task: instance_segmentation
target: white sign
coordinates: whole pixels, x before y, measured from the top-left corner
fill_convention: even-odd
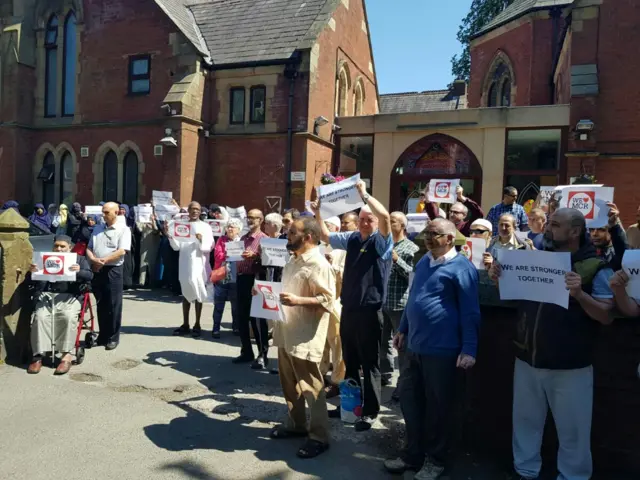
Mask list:
[[[360,208],[365,205],[360,196],[356,188],[356,184],[360,179],[360,175],[357,174],[342,181],[333,184],[318,186],[316,189],[318,198],[320,201],[320,213],[323,218],[327,218],[340,215]]]
[[[516,231],[515,232],[514,231],[515,235],[519,240],[524,241],[529,239],[528,234],[530,232]]]
[[[268,266],[283,267],[290,258],[290,254],[286,247],[289,240],[285,239],[262,238],[260,241],[262,266]]]
[[[180,209],[177,205],[157,205],[154,207],[159,220],[167,221],[169,220],[179,213]]]
[[[144,205],[133,206],[137,222],[144,223],[151,223],[151,219],[153,212],[153,206]]]
[[[467,238],[465,244],[461,248],[460,253],[471,261],[475,267],[479,270],[485,270],[483,259],[483,255],[486,250],[486,240],[482,238]]]
[[[311,201],[307,200],[305,202],[305,210],[308,212],[313,213],[313,211],[311,207]]]
[[[87,205],[86,207],[85,205],[85,214],[88,215],[102,215],[102,209],[103,207],[99,205],[90,205],[92,206]]]
[[[211,227],[212,233],[214,237],[219,237],[225,235],[225,229],[227,225],[226,221],[214,219],[206,219],[205,222]]]
[[[549,186],[542,186],[540,188],[538,202],[538,207],[542,207],[547,206],[552,198],[557,187]]]
[[[629,281],[626,290],[628,295],[636,300],[640,301],[640,250],[626,250],[623,257],[622,264],[623,271],[629,276]]]
[[[568,309],[569,299],[569,293],[566,287],[565,274],[571,271],[571,254],[567,252],[552,252],[529,250],[500,250],[499,261],[502,271],[499,281],[500,299],[505,300],[527,300],[555,304]]]
[[[306,172],[302,171],[297,172],[292,171],[291,174],[291,181],[305,181],[306,177]]]
[[[257,294],[252,296],[250,315],[254,318],[262,318],[274,321],[284,322],[285,318],[282,305],[280,299],[280,293],[282,293],[282,284],[278,283],[256,280],[254,284],[254,288]]]
[[[192,243],[196,241],[195,233],[195,226],[192,222],[174,221],[169,223],[169,235],[176,241],[186,243]]]
[[[229,242],[225,243],[226,260],[230,262],[234,262],[243,261],[242,254],[245,250],[245,246],[243,241],[236,241],[234,242]]]
[[[236,208],[228,207],[227,205],[226,209],[230,218],[236,218],[242,221],[243,227],[239,235],[243,235],[249,232],[247,221],[247,212],[244,206],[241,206]]]
[[[76,280],[76,273],[69,270],[71,266],[77,263],[77,253],[43,252],[34,252],[33,262],[37,268],[37,272],[31,274],[32,279],[37,281],[60,282],[68,281],[73,282]]]
[[[427,225],[429,218],[427,214],[423,213],[418,214],[412,213],[414,214],[408,214],[407,217],[408,222],[407,225],[407,233],[418,233],[422,232]]]
[[[457,200],[456,188],[460,185],[460,179],[450,179],[446,180],[432,179],[429,184],[427,195],[427,199],[432,202],[454,204]]]
[[[606,204],[613,201],[614,187],[600,187],[588,185],[576,186],[562,187],[555,196],[560,196],[560,208],[571,208],[580,211],[585,217],[587,228],[600,228],[608,225],[608,218],[609,208]]]
[[[172,198],[172,192],[160,191],[152,190],[152,201],[155,206],[161,205],[173,205]]]

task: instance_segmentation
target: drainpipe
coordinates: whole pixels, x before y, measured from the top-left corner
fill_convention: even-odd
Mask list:
[[[292,184],[291,180],[293,140],[293,110],[295,87],[295,81],[298,75],[297,66],[296,64],[287,64],[284,73],[285,78],[289,79],[288,113],[287,138],[286,160],[285,169],[285,195],[284,204],[285,208],[291,208],[291,196]]]

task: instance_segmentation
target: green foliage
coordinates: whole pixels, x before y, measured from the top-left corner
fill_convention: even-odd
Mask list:
[[[456,79],[462,79],[468,82],[470,77],[471,63],[469,45],[471,37],[478,32],[497,15],[516,0],[472,0],[470,11],[462,21],[457,34],[457,38],[463,47],[463,52],[459,55],[454,55],[451,60],[452,66],[452,73]]]

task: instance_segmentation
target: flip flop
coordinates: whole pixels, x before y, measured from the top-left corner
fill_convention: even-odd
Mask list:
[[[297,455],[299,458],[308,459],[316,457],[324,452],[329,449],[329,444],[320,442],[316,440],[309,439],[305,443],[297,452]]]
[[[307,436],[307,431],[294,431],[286,429],[283,425],[279,425],[272,428],[270,434],[270,438],[275,439],[298,438]]]

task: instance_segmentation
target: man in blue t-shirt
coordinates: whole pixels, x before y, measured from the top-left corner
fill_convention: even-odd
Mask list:
[[[380,410],[381,396],[381,377],[379,357],[380,353],[383,322],[382,307],[385,299],[392,258],[393,243],[390,224],[390,215],[383,205],[367,193],[365,183],[361,181],[356,186],[365,205],[360,211],[358,221],[358,230],[353,232],[330,233],[321,217],[318,202],[312,202],[312,208],[322,229],[322,242],[329,243],[332,248],[347,250],[341,295],[342,311],[340,325],[340,333],[346,370],[345,379],[351,379],[360,385],[360,368],[362,368],[364,379],[362,415],[355,425],[356,432],[370,429]],[[340,409],[329,412],[329,417],[340,417]]]
[[[451,417],[454,400],[457,368],[468,369],[475,365],[480,319],[480,310],[478,292],[479,277],[475,266],[465,257],[458,254],[455,248],[456,226],[448,220],[438,218],[431,221],[424,232],[426,245],[429,251],[416,265],[414,278],[400,326],[394,340],[394,346],[399,350],[406,346],[406,351],[400,386],[400,401],[406,426],[407,446],[403,456],[385,462],[385,468],[392,473],[403,473],[408,470],[421,470],[414,478],[437,479],[444,471],[451,433]]]

